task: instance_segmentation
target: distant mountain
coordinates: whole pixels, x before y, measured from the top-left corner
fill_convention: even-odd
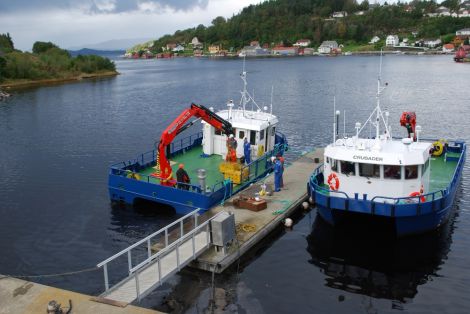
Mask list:
[[[129,47],[131,47],[139,43],[144,42],[150,40],[147,38],[129,38],[127,39],[115,39],[93,44],[85,44],[68,48],[68,49],[73,51],[78,50],[85,48],[99,50],[125,50]]]
[[[72,56],[83,55],[97,55],[107,57],[121,55],[125,54],[125,50],[100,50],[85,48],[78,50],[68,50],[68,51]]]

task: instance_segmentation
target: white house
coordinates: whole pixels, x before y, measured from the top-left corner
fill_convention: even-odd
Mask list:
[[[386,46],[393,46],[391,47],[396,46],[399,44],[399,39],[397,35],[389,35],[388,37],[387,35],[386,42]]]
[[[176,45],[172,50],[174,52],[179,52],[184,51],[185,48],[180,44]]]
[[[370,40],[369,44],[374,44],[380,41],[380,37],[376,36],[375,36]]]
[[[332,17],[335,18],[342,18],[347,16],[349,14],[345,11],[340,11],[336,12],[333,12]]]
[[[456,35],[459,36],[470,36],[470,28],[466,28],[464,29],[463,29],[456,31]]]
[[[202,49],[203,47],[203,43],[199,42],[198,38],[196,37],[194,37],[191,42],[193,49]]]
[[[327,54],[331,53],[333,49],[337,49],[338,47],[338,45],[336,41],[324,41],[322,43],[318,49],[318,52],[322,54]]]
[[[438,16],[451,16],[451,12],[450,11],[447,7],[441,6],[436,9],[436,14],[437,12]]]
[[[431,48],[436,48],[436,47],[441,45],[442,43],[441,39],[437,38],[439,39],[431,39],[425,40],[423,45],[426,47]]]
[[[469,9],[461,8],[459,10],[458,16],[461,17],[470,17],[470,11]]]
[[[294,44],[293,45],[293,46],[300,47],[308,47],[311,43],[312,42],[308,39],[300,39]]]
[[[407,47],[409,45],[409,41],[408,38],[404,38],[400,44],[398,44],[402,47]]]
[[[450,44],[447,44],[443,45],[442,50],[445,53],[451,53],[455,51],[455,49],[454,45],[449,43]]]

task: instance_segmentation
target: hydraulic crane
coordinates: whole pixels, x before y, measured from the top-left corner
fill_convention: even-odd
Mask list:
[[[227,136],[234,133],[231,123],[222,118],[203,105],[199,105],[192,103],[190,107],[182,112],[164,131],[158,144],[156,164],[156,173],[152,175],[152,176],[160,179],[160,183],[165,186],[174,186],[176,182],[173,178],[172,168],[168,159],[170,143],[173,141],[176,136],[191,126],[200,119],[226,134]],[[193,117],[196,117],[197,119],[188,123],[186,122]]]

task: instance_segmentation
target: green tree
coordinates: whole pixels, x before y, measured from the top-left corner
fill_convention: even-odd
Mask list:
[[[33,53],[38,54],[44,53],[50,49],[59,47],[50,42],[42,42],[38,41],[34,43],[32,49]]]
[[[14,51],[14,45],[9,33],[5,33],[7,34],[0,34],[0,53],[8,53]]]

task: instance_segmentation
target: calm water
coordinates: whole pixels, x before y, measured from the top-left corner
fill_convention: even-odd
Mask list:
[[[88,268],[171,221],[175,217],[111,208],[107,193],[107,166],[152,148],[161,131],[192,101],[222,109],[228,99],[239,99],[241,60],[178,59],[174,60],[116,61],[121,74],[117,78],[18,91],[11,99],[0,104],[0,274],[29,275],[60,273]],[[315,210],[298,216],[292,232],[281,230],[236,270],[216,277],[214,285],[231,313],[387,313],[400,311],[412,313],[470,313],[470,169],[466,165],[452,220],[439,231],[423,236],[397,240],[355,231],[336,231],[320,221]],[[247,60],[248,80],[258,102],[269,104],[271,87],[274,86],[274,111],[281,119],[280,129],[286,134],[292,149],[289,158],[330,141],[333,95],[339,109],[347,111],[346,130],[353,131],[355,121],[364,122],[373,108],[379,57],[342,57]],[[399,126],[399,115],[403,110],[416,109],[419,123],[423,128],[423,137],[462,138],[470,143],[470,67],[466,64],[456,64],[447,56],[437,57],[385,56],[383,66],[383,80],[389,83],[382,102],[392,113],[394,135],[404,135],[406,131]],[[212,291],[211,276],[205,273],[183,271],[153,293],[142,303],[146,306],[167,311],[172,307],[176,312],[199,313],[207,309]],[[37,282],[97,295],[103,288],[101,271],[94,271],[75,275],[32,279]]]

